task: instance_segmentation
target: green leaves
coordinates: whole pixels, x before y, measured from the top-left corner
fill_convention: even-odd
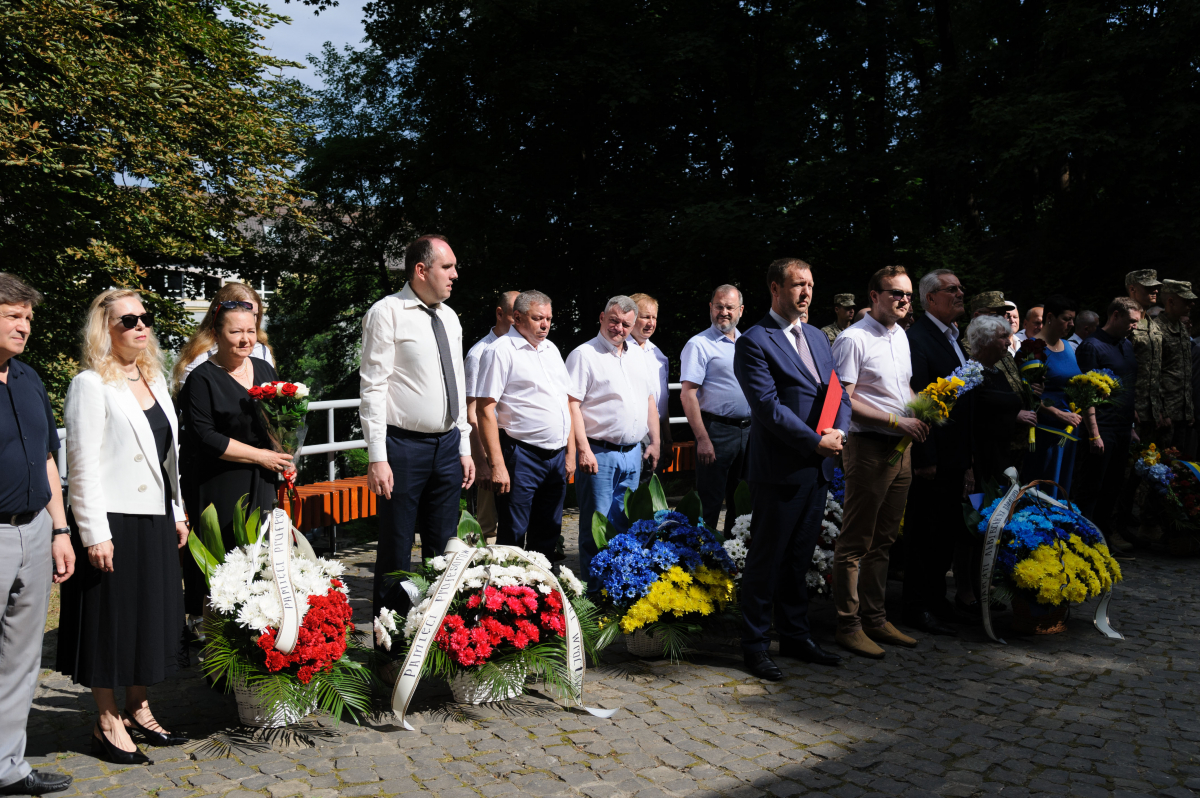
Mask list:
[[[625,503],[625,513],[631,522],[653,519],[654,515],[657,511],[669,509],[663,489],[657,475],[654,475],[644,484],[632,493],[627,489]]]
[[[751,492],[748,483],[743,479],[739,484],[735,491],[734,498],[734,509],[736,516],[740,516],[752,513],[753,509],[753,504]]]
[[[683,497],[675,509],[682,514],[686,516],[693,525],[698,524],[702,514],[702,504],[698,492],[693,490]]]
[[[213,558],[219,563],[223,563],[225,559],[225,549],[222,538],[217,512],[213,504],[209,504],[201,514],[198,525],[202,541]]]
[[[210,584],[210,578],[216,567],[220,564],[193,530],[188,535],[188,548],[204,576],[207,584]]]
[[[593,538],[598,550],[603,550],[607,545],[609,540],[617,534],[616,529],[608,519],[598,511],[594,511],[593,516],[591,529]]]
[[[457,537],[470,545],[477,547],[486,547],[487,543],[481,525],[468,511],[464,510],[461,513],[457,529]]]

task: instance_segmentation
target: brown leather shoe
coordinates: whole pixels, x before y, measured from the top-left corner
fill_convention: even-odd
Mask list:
[[[865,628],[863,630],[867,637],[876,642],[913,648],[917,646],[917,640],[902,633],[888,621],[883,627]]]
[[[838,632],[835,636],[835,640],[839,645],[855,654],[874,659],[882,659],[885,655],[884,649],[875,644],[861,629],[848,633]]]

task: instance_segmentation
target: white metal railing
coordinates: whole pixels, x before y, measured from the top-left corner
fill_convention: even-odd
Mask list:
[[[309,402],[309,412],[326,412],[327,443],[304,445],[298,453],[297,458],[311,455],[326,454],[328,462],[328,474],[330,482],[336,479],[336,452],[367,448],[366,440],[360,439],[335,441],[335,431],[334,414],[336,410],[358,408],[360,404],[360,399],[344,399],[340,400],[324,400]],[[65,486],[67,470],[65,455],[66,429],[60,428],[58,432],[61,444],[57,460],[60,476]],[[684,424],[688,421],[685,416],[669,417],[670,424]],[[667,388],[671,391],[681,391],[681,383],[670,383]],[[309,435],[313,431],[315,424],[309,423]]]

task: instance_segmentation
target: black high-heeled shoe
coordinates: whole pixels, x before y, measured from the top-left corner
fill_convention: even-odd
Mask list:
[[[122,750],[114,745],[97,725],[94,729],[91,738],[92,752],[100,758],[114,764],[125,765],[152,764],[151,760],[137,748],[132,752]]]
[[[156,746],[172,746],[186,744],[190,739],[184,735],[168,732],[164,733],[151,730],[139,723],[131,713],[125,712],[121,716],[128,720],[131,728],[137,731],[150,743]]]

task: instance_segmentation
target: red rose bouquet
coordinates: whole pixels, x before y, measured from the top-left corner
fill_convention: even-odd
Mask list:
[[[1033,390],[1034,383],[1040,385],[1044,383],[1048,366],[1047,364],[1046,343],[1040,339],[1028,338],[1023,340],[1015,356],[1015,360],[1021,377],[1026,410],[1035,411],[1038,405],[1037,395]],[[1036,451],[1036,427],[1030,427],[1028,433],[1029,451]]]
[[[307,430],[305,421],[308,410],[308,388],[302,383],[275,381],[252,387],[249,391],[250,396],[257,401],[262,412],[268,435],[274,448],[278,451],[295,456],[302,446]],[[291,471],[283,475],[289,492],[294,498],[295,472]]]

